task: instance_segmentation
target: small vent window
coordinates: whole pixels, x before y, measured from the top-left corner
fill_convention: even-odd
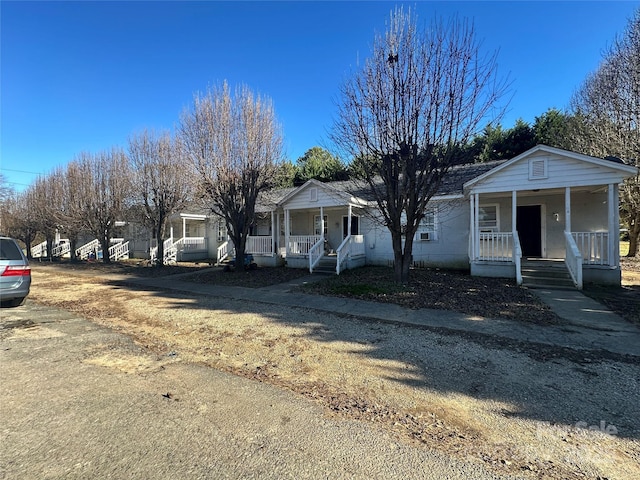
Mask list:
[[[538,179],[544,179],[548,177],[547,167],[548,163],[546,158],[541,159],[531,159],[529,162],[529,180]]]
[[[314,202],[318,200],[318,189],[316,188],[310,188],[310,201]]]

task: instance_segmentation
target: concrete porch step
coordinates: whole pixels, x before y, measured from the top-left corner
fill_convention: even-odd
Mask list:
[[[325,256],[320,259],[318,264],[314,267],[313,271],[314,273],[335,274],[336,272],[337,258],[334,256]]]
[[[572,279],[563,263],[542,261],[536,262],[528,261],[522,263],[521,271],[524,285],[531,288],[555,288],[574,289],[575,287]]]

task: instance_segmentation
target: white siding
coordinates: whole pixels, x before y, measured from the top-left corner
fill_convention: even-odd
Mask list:
[[[473,193],[500,192],[556,188],[598,185],[614,183],[619,183],[625,178],[624,174],[602,166],[588,162],[552,154],[542,153],[526,157],[494,174],[489,176],[472,187]],[[542,179],[529,179],[530,175],[529,164],[530,160],[539,160],[547,158],[547,177]]]
[[[414,240],[413,247],[413,262],[418,265],[449,268],[469,268],[468,250],[469,234],[469,217],[468,204],[466,200],[453,200],[445,202],[437,202],[438,220],[436,228],[437,236],[435,241],[424,241]],[[362,219],[361,233],[365,235],[365,243],[366,255],[368,264],[386,265],[393,261],[393,251],[389,229],[366,217]]]
[[[285,209],[301,209],[337,206],[344,206],[347,202],[336,194],[332,194],[320,186],[310,184],[287,200],[281,207]],[[313,198],[311,192],[312,188],[316,188],[317,200],[310,200]]]

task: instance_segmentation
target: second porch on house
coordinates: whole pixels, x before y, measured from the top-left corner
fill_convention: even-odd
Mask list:
[[[350,205],[328,207],[287,209],[260,214],[247,240],[246,252],[252,254],[259,265],[274,265],[283,264],[291,268],[305,268],[312,272],[321,270],[334,272],[339,274],[342,270],[364,265],[365,260],[364,237],[360,232],[361,211]]]

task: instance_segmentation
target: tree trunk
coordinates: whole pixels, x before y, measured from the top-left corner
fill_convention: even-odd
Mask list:
[[[408,284],[409,280],[409,274],[411,265],[412,251],[412,244],[405,242],[404,249],[402,243],[402,235],[396,233],[392,233],[392,242],[394,253],[394,281],[401,284]]]
[[[109,252],[110,240],[109,235],[105,235],[100,239],[100,243],[102,250],[103,263],[111,263]]]
[[[53,259],[54,237],[47,236],[46,238],[47,250],[47,255],[50,262],[54,261],[53,260]]]
[[[626,256],[629,257],[635,257],[638,252],[640,236],[640,224],[635,224],[629,230],[629,250]]]
[[[232,238],[235,250],[235,272],[244,271],[244,259],[246,247],[246,235],[238,234],[240,235],[233,235]]]
[[[33,258],[31,249],[33,240],[33,236],[27,234],[22,239],[25,244],[26,254],[28,260],[32,260]]]
[[[156,266],[164,266],[164,250],[163,229],[163,225],[158,224],[155,234],[157,245],[157,255],[156,260],[154,264]]]
[[[70,246],[70,260],[74,262],[77,258],[76,252],[77,242],[77,238],[74,236],[70,236],[69,240]]]

